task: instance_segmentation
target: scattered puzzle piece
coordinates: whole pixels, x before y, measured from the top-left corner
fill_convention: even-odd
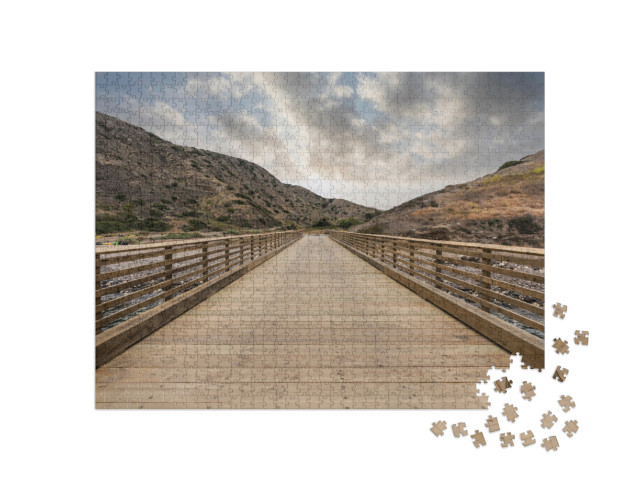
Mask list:
[[[461,436],[467,436],[468,434],[469,433],[465,430],[466,424],[464,423],[458,423],[460,424],[456,424],[452,425],[452,428],[454,436],[455,437],[457,438]]]
[[[557,303],[553,305],[554,313],[553,312],[554,317],[558,317],[562,319],[564,319],[567,311],[567,306],[559,303]]]
[[[555,348],[556,352],[556,353],[563,354],[567,354],[569,351],[568,345],[568,341],[565,341],[559,338],[555,338],[554,340],[553,347]]]
[[[476,429],[475,434],[470,435],[474,439],[473,443],[476,448],[477,448],[482,445],[483,446],[487,445],[486,444],[486,443],[483,433]]]
[[[485,427],[487,427],[490,433],[493,432],[498,431],[500,430],[499,423],[498,419],[492,416],[488,416],[487,423],[485,423]]]
[[[525,446],[525,447],[530,445],[535,444],[535,441],[533,433],[530,429],[526,433],[522,433],[520,434],[520,438],[522,441],[523,446]]]
[[[551,411],[547,411],[549,412],[543,415],[541,422],[542,427],[544,428],[551,429],[551,428],[558,419],[555,415],[553,415]]]
[[[577,344],[588,345],[589,341],[589,331],[580,331],[576,330],[574,335],[576,335],[574,339],[576,345]]]
[[[504,393],[506,393],[508,389],[512,387],[512,381],[505,377],[501,378],[501,379],[494,382],[495,387],[494,391]]]
[[[575,408],[576,405],[571,396],[569,396],[561,395],[560,399],[558,402],[562,407],[564,412],[568,412],[571,408]]]
[[[441,436],[444,434],[444,430],[446,430],[446,422],[444,421],[440,421],[436,422],[432,423],[433,427],[432,426],[431,431],[437,436],[435,437]]]
[[[503,415],[505,415],[510,422],[515,422],[515,419],[520,416],[517,413],[517,408],[510,404],[505,404],[504,410],[503,411]]]
[[[552,450],[556,451],[559,446],[556,436],[551,436],[548,438],[544,439],[542,444],[541,445],[548,451]]]
[[[508,446],[514,446],[513,439],[516,437],[509,432],[500,434],[501,446],[504,448]]]
[[[480,390],[476,390],[476,397],[479,401],[480,406],[483,408],[488,408],[491,404],[488,397],[485,393],[480,393]]]
[[[556,379],[560,382],[564,382],[569,372],[568,369],[563,368],[560,366],[558,366],[555,371],[552,379]]]
[[[524,399],[531,401],[532,397],[536,396],[535,390],[536,388],[537,387],[526,381],[522,383],[522,385],[520,390]]]
[[[576,420],[572,420],[570,421],[566,421],[563,430],[567,435],[568,437],[572,437],[574,433],[575,433],[579,430],[578,425]]]

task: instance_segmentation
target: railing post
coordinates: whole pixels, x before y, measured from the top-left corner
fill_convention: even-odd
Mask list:
[[[411,244],[409,245],[410,255],[410,276],[414,276],[415,268],[415,255],[414,257],[415,246]]]
[[[225,272],[229,271],[230,270],[229,266],[230,250],[230,240],[228,239],[226,240],[225,241],[225,268],[226,266]]]
[[[202,250],[203,256],[203,262],[204,262],[203,266],[204,270],[204,281],[206,282],[209,280],[208,275],[208,268],[209,264],[208,259],[208,253],[209,249],[208,244],[205,244],[205,245]]]
[[[165,253],[164,258],[165,262],[173,259],[172,246],[168,246],[164,249]],[[164,269],[166,271],[170,270],[174,267],[172,263],[170,264],[165,264]],[[164,281],[170,280],[172,278],[172,274],[169,274],[164,276]],[[170,284],[163,289],[165,292],[171,289],[172,285]]]
[[[436,256],[442,256],[442,250],[436,249]],[[437,264],[441,264],[444,262],[441,260],[436,258],[435,263]],[[435,271],[437,272],[435,273],[440,273],[442,272],[441,268],[437,267],[436,267]],[[436,275],[436,281],[442,282],[442,278],[441,278]],[[440,286],[436,286],[436,287],[441,289],[441,287]]]
[[[98,292],[101,288],[101,281],[100,281],[96,279],[95,283],[96,293],[95,299],[96,301],[96,306],[97,306],[102,303],[101,302],[101,296],[98,295]],[[96,320],[101,319],[103,316],[103,311],[96,313]],[[96,268],[96,278],[100,273],[101,269],[99,265]],[[101,258],[98,254],[97,259]]]
[[[252,262],[254,259],[254,236],[252,236],[250,240],[250,256]]]
[[[244,262],[244,248],[246,240],[246,238],[242,238],[240,245],[240,267]]]
[[[393,256],[392,254],[393,263],[393,267],[396,268],[397,268],[397,245],[396,241],[393,241],[392,244]]]
[[[492,264],[491,259],[487,257],[487,258],[483,257],[482,260],[483,265],[489,266]],[[491,283],[482,281],[480,286],[486,289],[489,290],[491,289]],[[491,272],[487,270],[482,270],[482,276],[489,279],[491,278]],[[491,301],[491,297],[485,294],[481,294],[480,298],[489,302]],[[481,305],[481,309],[486,312],[490,312],[490,308]],[[489,254],[491,253],[491,249],[483,249],[483,252]]]

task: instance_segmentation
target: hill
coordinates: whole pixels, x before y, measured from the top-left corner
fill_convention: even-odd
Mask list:
[[[505,164],[496,172],[467,183],[450,186],[414,199],[389,210],[364,224],[351,228],[351,230],[366,233],[393,235],[431,239],[544,247],[544,150],[535,154]]]
[[[178,146],[138,127],[96,111],[96,230],[98,234],[135,231],[205,231],[228,230],[232,228],[251,229],[287,228],[292,229],[326,223],[348,225],[370,219],[380,211],[339,199],[326,199],[302,187],[283,183],[264,169],[249,161],[195,148]]]

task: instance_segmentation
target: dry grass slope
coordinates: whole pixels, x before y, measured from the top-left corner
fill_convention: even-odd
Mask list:
[[[447,187],[439,191],[424,195],[394,208],[351,230],[366,233],[396,235],[441,240],[463,241],[544,247],[544,150],[519,160],[505,164],[496,172],[470,182]]]
[[[249,161],[199,149],[179,146],[163,140],[151,133],[113,117],[96,112],[96,181],[97,233],[135,231],[210,231],[236,229],[300,228],[310,226],[324,218],[333,223],[353,217],[362,222],[379,211],[339,199],[326,199],[302,187],[284,184],[264,169]]]

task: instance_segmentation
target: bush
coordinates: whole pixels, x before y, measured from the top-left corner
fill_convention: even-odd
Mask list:
[[[434,200],[433,200],[430,202],[430,206],[435,208],[438,207],[438,203]]]
[[[521,164],[525,161],[519,160],[521,161],[509,161],[503,164],[499,167],[498,171],[499,171],[506,168],[517,165]]]
[[[530,214],[519,217],[510,218],[508,222],[509,227],[517,230],[521,234],[534,234],[542,229],[535,221],[534,217]]]
[[[497,219],[491,219],[487,221],[488,226],[493,229],[495,225],[498,229],[501,229],[503,224],[501,220],[496,218]]]
[[[317,221],[313,224],[312,223],[312,227],[327,227],[332,226],[331,222],[325,217],[323,217]]]
[[[360,220],[354,217],[350,217],[348,218],[344,218],[339,220],[336,224],[339,228],[347,229],[355,225],[359,225],[361,222]]]
[[[196,231],[207,228],[207,224],[204,222],[198,219],[189,219],[186,227],[185,228],[186,231]]]
[[[106,234],[125,231],[129,230],[127,225],[121,221],[115,220],[96,220],[96,234]]]
[[[126,199],[126,195],[122,193],[115,194],[115,199],[119,201],[124,201]]]
[[[162,232],[168,230],[171,226],[165,222],[155,218],[150,217],[141,222],[137,223],[137,230],[145,230],[151,232]]]

